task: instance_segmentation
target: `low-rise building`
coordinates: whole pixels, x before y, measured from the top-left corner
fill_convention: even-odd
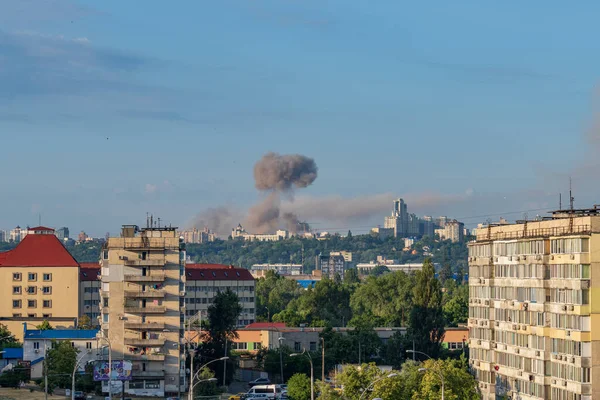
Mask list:
[[[198,244],[210,242],[214,241],[216,238],[216,234],[210,231],[209,227],[205,227],[205,228],[201,230],[194,228],[191,230],[182,231],[178,232],[179,236],[183,239],[184,243],[189,244]]]
[[[67,341],[71,342],[72,346],[78,350],[80,355],[84,355],[79,365],[78,371],[83,372],[88,361],[96,360],[99,349],[99,343],[97,338],[98,330],[61,329],[45,330],[31,330],[23,329],[23,360],[31,364],[31,379],[37,379],[43,377],[43,363],[47,351],[51,349],[54,343],[62,341]]]
[[[360,263],[356,265],[357,271],[362,275],[369,275],[371,271],[375,268],[379,266],[384,266],[392,272],[403,271],[401,272],[410,273],[420,271],[423,267],[423,263],[409,263],[405,264],[389,263],[384,263],[372,261],[368,263]]]
[[[279,263],[277,264],[255,264],[251,266],[250,271],[254,278],[259,278],[265,276],[268,271],[273,271],[282,276],[298,275],[302,274],[303,267],[302,264],[285,264]]]
[[[343,278],[347,265],[344,256],[340,255],[325,255],[319,254],[315,259],[315,269],[321,272],[322,277],[328,277],[331,279],[335,278],[336,275]]]
[[[273,234],[253,234],[249,233],[245,230],[241,224],[237,224],[239,225],[233,229],[231,235],[232,239],[240,239],[248,241],[276,241],[288,239],[290,236],[290,232],[286,230],[278,230]]]
[[[207,316],[208,307],[212,304],[217,293],[229,289],[238,295],[239,301],[243,309],[238,321],[238,326],[245,326],[254,322],[256,317],[255,284],[254,278],[247,269],[218,264],[186,264],[185,269],[186,280],[185,295],[186,314],[188,317],[193,316],[199,313],[203,317]]]

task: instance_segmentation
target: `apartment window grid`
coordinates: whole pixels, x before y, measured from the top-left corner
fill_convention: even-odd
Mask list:
[[[13,300],[13,308],[21,308],[22,304],[21,300]]]
[[[30,308],[36,308],[37,306],[37,301],[35,300],[27,300],[27,307]]]
[[[52,287],[48,286],[44,286],[43,288],[42,286],[42,293],[48,295],[46,294],[51,294],[52,292]]]
[[[20,273],[13,273],[13,281],[21,281],[22,279],[22,274]]]
[[[43,308],[51,308],[52,306],[52,300],[43,300]]]
[[[28,281],[37,281],[37,273],[28,273]]]
[[[35,286],[28,286],[27,289],[27,294],[34,295],[37,293],[37,287]]]
[[[43,276],[43,281],[47,282],[52,281],[52,274],[50,273],[44,273]]]
[[[19,286],[13,286],[13,294],[17,295],[22,293],[21,291],[21,287]]]

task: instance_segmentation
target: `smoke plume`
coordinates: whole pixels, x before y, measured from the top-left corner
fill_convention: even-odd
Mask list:
[[[282,222],[286,229],[292,232],[298,231],[301,225],[297,215],[292,212],[287,212],[282,215],[280,211],[281,195],[285,195],[289,200],[294,201],[294,188],[304,188],[312,184],[317,177],[318,168],[314,160],[305,156],[297,154],[285,155],[269,152],[262,157],[254,166],[255,187],[259,190],[268,194],[263,201],[250,208],[244,224],[251,232],[260,233],[271,232],[281,227]]]

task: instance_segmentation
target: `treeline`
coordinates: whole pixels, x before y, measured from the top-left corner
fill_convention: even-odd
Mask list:
[[[468,254],[466,243],[453,243],[449,241],[440,241],[430,237],[425,237],[414,243],[409,252],[404,250],[404,240],[400,238],[390,238],[383,240],[373,235],[363,235],[342,237],[335,235],[325,240],[310,239],[294,237],[289,239],[275,242],[250,242],[239,240],[222,240],[201,244],[186,244],[187,253],[194,262],[228,264],[248,268],[254,264],[267,263],[290,263],[303,264],[305,272],[312,271],[315,266],[315,257],[320,254],[328,255],[332,251],[348,251],[353,253],[353,263],[364,263],[376,260],[377,256],[383,256],[389,259],[395,259],[402,263],[422,262],[425,258],[430,257],[434,263],[448,264],[454,273],[468,270],[467,261]]]

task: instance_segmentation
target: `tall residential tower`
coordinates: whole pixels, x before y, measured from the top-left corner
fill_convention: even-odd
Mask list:
[[[476,240],[469,245],[469,299],[470,361],[484,399],[518,398],[523,399],[590,400],[600,398],[600,209],[557,211],[551,217],[532,221],[519,221],[515,224],[491,225],[477,230]]]
[[[181,363],[180,348],[184,315],[185,275],[185,253],[176,232],[176,228],[167,227],[163,228],[150,227],[141,229],[134,225],[123,225],[121,237],[110,237],[102,252],[101,259],[102,331],[112,344],[112,359],[132,362],[132,381],[126,382],[125,392],[132,395],[159,396],[177,396],[184,391],[184,367]]]

